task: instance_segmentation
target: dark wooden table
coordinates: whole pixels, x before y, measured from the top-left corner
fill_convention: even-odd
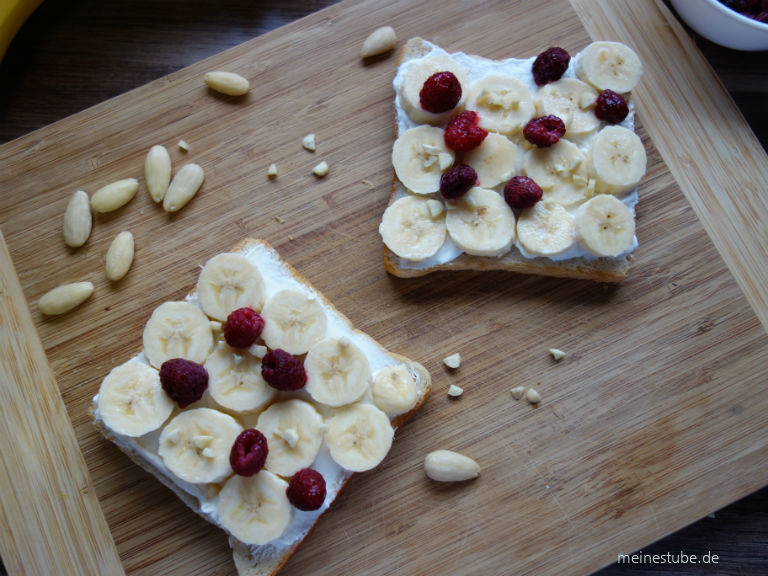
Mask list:
[[[0,143],[6,142],[243,42],[331,4],[333,0],[113,0],[69,0],[65,2],[50,0],[42,4],[20,31],[0,65]],[[727,576],[768,574],[768,487],[645,548],[642,552],[667,556],[664,564],[611,565],[599,572],[599,576],[626,574],[691,576],[701,574]],[[768,148],[768,53],[742,53],[724,49],[694,35],[696,42],[726,86],[764,147]],[[690,556],[718,555],[718,563],[706,566],[669,562],[682,554]]]

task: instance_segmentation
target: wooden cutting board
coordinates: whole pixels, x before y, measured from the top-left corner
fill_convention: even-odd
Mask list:
[[[768,189],[768,159],[711,70],[660,2],[555,1],[342,3],[0,147],[0,225],[122,564],[128,574],[233,574],[225,535],[186,509],[171,493],[100,437],[90,422],[89,405],[105,373],[140,349],[142,328],[152,310],[162,302],[180,298],[193,288],[201,263],[247,236],[264,238],[357,325],[389,348],[421,361],[433,374],[434,392],[416,419],[399,430],[391,454],[377,471],[356,475],[282,573],[286,574],[587,574],[767,484],[768,402],[762,388],[768,377],[767,256],[757,229],[768,210],[757,192]],[[377,226],[390,192],[394,56],[363,65],[357,51],[370,30],[385,23],[393,25],[402,41],[417,34],[445,47],[495,58],[532,56],[554,43],[576,53],[592,39],[609,38],[631,43],[645,63],[645,75],[634,96],[649,162],[638,209],[639,248],[629,278],[619,286],[493,273],[447,273],[402,281],[385,274]],[[60,222],[70,194],[126,177],[143,178],[143,157],[154,143],[168,146],[176,169],[189,160],[203,165],[207,178],[199,195],[181,212],[170,217],[152,203],[144,189],[118,213],[97,217],[89,243],[76,251],[64,247]],[[424,478],[422,456],[437,447],[463,451],[482,464],[481,478],[466,485],[438,485]],[[67,316],[45,320],[35,308],[36,299],[60,282],[92,280],[96,292],[86,304]],[[111,285],[103,275],[103,257],[114,235],[131,229],[138,247],[133,269],[123,281]],[[252,91],[241,100],[218,96],[205,89],[201,75],[210,69],[230,69],[252,79]],[[537,409],[511,397],[511,387],[534,386],[543,398]],[[463,364],[456,372],[443,368],[442,357],[460,351]],[[312,131],[317,135],[317,152],[302,150],[301,138]],[[310,171],[322,159],[330,164],[330,174],[319,180]],[[0,484],[3,505],[19,497],[13,486]],[[20,528],[12,524],[0,534],[7,549]],[[460,399],[445,395],[452,382],[466,390]],[[546,351],[555,346],[568,352],[557,364]],[[269,181],[265,170],[274,161],[280,177]],[[20,339],[3,324],[2,339]],[[190,143],[187,154],[175,147],[180,138]]]

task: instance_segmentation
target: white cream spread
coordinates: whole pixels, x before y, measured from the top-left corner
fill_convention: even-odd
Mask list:
[[[431,50],[419,58],[410,59],[399,67],[393,81],[398,134],[402,134],[407,130],[421,125],[409,117],[400,101],[404,81],[412,64],[426,58],[438,55],[450,56],[465,67],[468,73],[468,82],[472,84],[495,74],[510,75],[525,83],[535,98],[540,88],[535,82],[531,71],[535,56],[525,59],[512,58],[500,60],[492,60],[460,52],[449,53],[435,44],[421,40]],[[447,233],[445,243],[436,254],[426,260],[414,261],[400,258],[400,267],[407,269],[425,269],[452,261],[463,254],[463,250],[456,245]],[[565,252],[550,256],[540,256],[527,253],[516,238],[514,245],[524,258],[542,258],[554,261],[562,261],[574,258],[592,260],[598,258],[576,243]],[[635,215],[634,209],[638,201],[637,188],[629,192],[617,196],[630,210],[634,219]],[[588,150],[592,139],[599,131],[594,131],[580,138],[567,137],[585,154]],[[630,129],[634,129],[634,103],[629,99],[629,115],[618,125]],[[576,54],[571,60],[563,78],[576,78],[576,64],[580,54]],[[636,235],[632,244],[627,250],[612,258],[624,258],[639,246]],[[396,191],[395,200],[409,194],[401,184]],[[501,194],[504,183],[492,188]],[[575,206],[568,210],[574,215],[579,207]]]
[[[319,293],[293,276],[290,270],[282,263],[277,255],[261,243],[250,243],[240,252],[259,268],[265,284],[265,300],[282,289],[297,289],[313,295],[319,299],[326,316],[326,337],[346,337],[362,351],[368,361],[372,374],[385,367],[400,364],[400,360],[388,354],[369,336],[355,329],[334,309],[325,303]],[[327,496],[321,508],[314,511],[303,511],[293,508],[291,522],[281,536],[264,546],[248,546],[261,555],[282,552],[303,539],[322,513],[329,507],[352,472],[344,469],[331,458],[327,445],[324,441],[312,467],[321,473],[326,483]],[[114,434],[113,441],[122,448],[139,456],[175,485],[198,501],[200,512],[211,522],[222,528],[217,511],[217,497],[221,484],[193,484],[179,479],[167,468],[158,452],[162,426],[156,430],[137,438]],[[247,414],[222,410],[206,392],[201,400],[188,406],[185,410],[203,407],[209,407],[230,413],[246,428],[254,426],[259,413]],[[297,397],[312,403],[324,417],[332,410],[313,401],[304,389],[294,392],[279,392],[276,401]],[[94,399],[94,419],[105,424],[99,412],[97,395]],[[128,361],[149,364],[143,351]],[[416,383],[419,397],[424,393],[425,382],[418,379]],[[358,401],[373,403],[369,385],[367,393]],[[188,302],[198,306],[196,293],[187,297]],[[167,421],[180,412],[177,407]],[[395,415],[389,414],[390,419]]]

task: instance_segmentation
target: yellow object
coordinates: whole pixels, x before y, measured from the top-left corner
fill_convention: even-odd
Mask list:
[[[32,13],[42,2],[42,0],[0,0],[0,59],[1,61],[10,43],[20,28]]]

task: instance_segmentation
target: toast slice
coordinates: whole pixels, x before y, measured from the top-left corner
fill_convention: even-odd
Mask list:
[[[394,178],[388,206],[379,229],[384,243],[384,262],[388,273],[400,277],[416,277],[439,271],[471,270],[475,271],[502,270],[526,274],[586,279],[602,282],[619,282],[627,277],[638,240],[634,234],[635,206],[638,200],[637,185],[621,190],[602,184],[600,174],[595,175],[591,167],[590,148],[595,136],[610,124],[594,118],[595,97],[602,91],[578,79],[585,77],[591,80],[595,73],[581,73],[580,62],[583,52],[572,57],[562,79],[584,87],[587,101],[579,103],[589,128],[569,126],[562,138],[577,145],[580,167],[572,176],[581,178],[576,186],[579,190],[575,201],[570,192],[563,204],[570,215],[571,245],[552,248],[551,253],[539,249],[541,241],[524,243],[520,233],[515,231],[526,211],[519,208],[510,209],[517,224],[510,224],[512,239],[500,248],[492,248],[490,252],[460,244],[449,224],[443,224],[445,241],[435,252],[440,240],[429,249],[413,257],[413,245],[422,241],[411,237],[394,238],[394,202],[407,197],[441,202],[443,209],[433,202],[421,205],[424,212],[430,211],[432,222],[449,220],[450,215],[462,210],[462,200],[446,200],[435,187],[415,190],[414,184],[405,184],[399,175],[395,149],[402,135],[416,128],[427,126],[444,129],[451,119],[464,110],[477,110],[482,128],[484,111],[477,106],[479,88],[489,76],[511,76],[526,86],[530,93],[530,118],[551,113],[540,100],[544,87],[536,84],[531,70],[535,58],[498,60],[460,53],[451,53],[421,38],[416,37],[408,40],[401,49],[395,78],[394,127],[396,142],[393,150]],[[579,225],[584,203],[599,193],[606,193],[621,200],[629,212],[632,232],[624,235],[624,244],[616,254],[601,255],[579,236]],[[425,67],[423,63],[432,58],[454,60],[464,72],[456,72],[463,89],[461,99],[453,110],[443,114],[424,113],[414,102],[414,87],[408,83],[415,66]],[[512,175],[527,175],[527,155],[544,154],[522,136],[523,123],[513,128],[503,127],[501,135],[517,147],[517,155],[503,172],[503,178],[494,180],[486,187],[482,172],[478,169],[479,181],[474,186],[492,189],[503,198],[505,184]],[[482,154],[450,150],[444,149],[454,157],[439,168],[444,173],[450,164],[482,162]],[[625,91],[622,95],[630,112],[617,126],[631,131],[637,145],[640,141],[634,134],[634,105]],[[543,202],[559,203],[563,196],[556,187],[544,187]],[[645,152],[640,143],[635,165],[645,171]],[[420,229],[418,233],[427,235],[442,233],[428,225],[429,230]],[[498,140],[493,127],[487,127],[488,133]],[[391,212],[389,221],[385,222],[386,212]],[[570,180],[567,188],[575,187]]]
[[[388,350],[361,331],[263,240],[246,239],[225,255],[227,269],[215,255],[202,269],[198,285],[182,303],[173,303],[175,318],[159,311],[172,309],[162,305],[154,311],[144,330],[143,349],[107,374],[92,404],[93,421],[100,432],[139,465],[175,493],[190,509],[227,532],[237,573],[243,576],[274,576],[305,539],[354,473],[372,469],[379,462],[360,458],[329,433],[337,418],[361,406],[377,417],[384,441],[376,460],[384,458],[394,431],[413,417],[430,393],[431,375],[421,364]],[[292,351],[291,356],[306,367],[307,385],[295,390],[273,390],[257,373],[266,355],[292,338],[292,326],[276,333],[265,328],[281,320],[276,303],[286,292],[305,297],[324,326]],[[268,525],[278,519],[282,524],[270,535],[251,533],[252,520],[236,519],[226,511],[246,492],[228,489],[228,485],[256,486],[250,482],[261,476],[279,489],[266,492],[276,502],[274,516],[259,519]],[[167,358],[182,356],[207,369],[209,385],[184,407],[173,389],[167,392],[159,370]],[[270,450],[264,467],[251,477],[235,474],[229,458],[234,435],[247,428],[263,429]],[[230,308],[239,308],[244,303],[264,315],[265,329],[249,349],[230,348],[221,332]],[[297,468],[313,468],[323,476],[327,492],[319,508],[307,510],[297,508],[284,492]],[[325,342],[333,342],[345,357],[355,357],[349,381],[342,380],[340,397],[335,386],[310,367],[308,357],[321,358]],[[206,283],[223,278],[242,291],[235,300],[214,296],[212,301]],[[287,405],[303,407],[302,416],[280,421],[282,428],[271,427],[265,413]],[[181,337],[186,343],[177,348],[168,327],[184,314],[201,321],[184,320]],[[194,435],[187,434],[180,417],[196,417],[204,412],[206,420],[197,421]],[[191,443],[197,446],[191,467],[188,452],[179,458],[179,446]],[[230,372],[238,372],[238,383],[246,390],[232,392],[232,380],[221,380]],[[164,322],[163,345],[158,347],[158,321]],[[255,281],[250,266],[255,267],[262,282]],[[222,429],[208,417],[224,422]],[[341,373],[348,366],[339,360]],[[219,369],[231,359],[226,371]]]

